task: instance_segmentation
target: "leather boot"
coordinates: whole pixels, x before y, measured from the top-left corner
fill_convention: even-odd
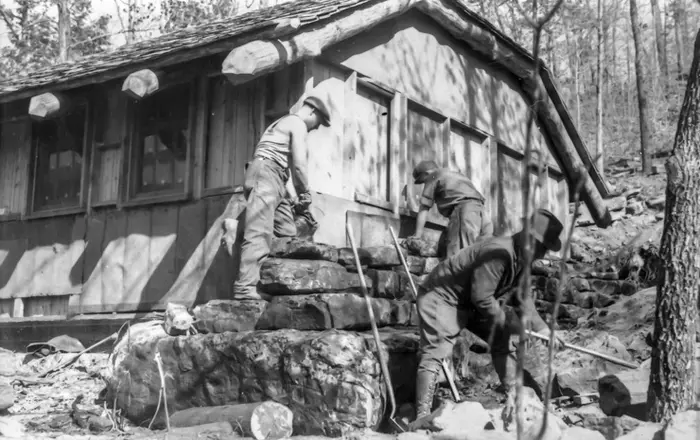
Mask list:
[[[432,410],[434,394],[437,383],[438,375],[433,372],[425,370],[421,370],[417,372],[416,387],[416,421],[430,414]]]

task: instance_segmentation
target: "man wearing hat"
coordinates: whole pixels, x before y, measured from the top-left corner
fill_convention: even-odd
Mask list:
[[[475,243],[477,238],[483,236],[489,236],[493,234],[493,225],[485,212],[484,205],[485,198],[476,188],[471,180],[465,175],[439,167],[433,160],[420,162],[413,170],[413,176],[415,184],[425,184],[420,200],[420,208],[416,221],[416,228],[413,236],[409,237],[409,241],[422,236],[428,213],[432,206],[436,204],[439,213],[449,219],[446,234],[446,256],[451,257],[462,249]]]
[[[299,200],[293,208],[299,212],[308,211],[311,200],[304,155],[305,155],[306,134],[322,125],[330,126],[330,113],[326,100],[317,90],[313,90],[305,99],[301,108],[296,112],[282,117],[267,127],[256,147],[253,159],[246,166],[244,189],[246,200],[245,227],[242,240],[239,275],[234,285],[234,299],[261,299],[256,288],[260,278],[260,267],[269,254],[272,237],[297,236],[297,229],[294,219],[292,204],[285,187],[290,175]]]
[[[506,412],[512,412],[516,364],[511,352],[510,336],[520,332],[520,317],[523,313],[528,317],[530,330],[541,333],[549,328],[536,311],[532,297],[518,305],[517,299],[511,298],[516,313],[510,307],[504,310],[500,302],[508,299],[506,293],[518,286],[520,275],[527,269],[523,267],[523,257],[524,230],[511,236],[485,238],[440,263],[428,276],[420,287],[417,302],[417,308],[420,319],[420,361],[417,374],[416,391],[416,421],[431,413],[434,393],[442,360],[451,356],[455,340],[463,327],[489,342],[494,367],[507,394],[510,407]],[[534,259],[542,258],[548,250],[557,252],[561,247],[560,235],[563,229],[562,223],[549,211],[540,208],[533,214],[530,232],[534,240]]]

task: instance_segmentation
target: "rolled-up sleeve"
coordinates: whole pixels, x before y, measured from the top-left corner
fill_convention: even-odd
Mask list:
[[[501,258],[494,258],[486,261],[475,267],[472,274],[471,289],[471,302],[480,314],[488,319],[491,324],[500,327],[505,326],[506,317],[505,313],[496,298],[496,292],[506,267],[506,261]]]

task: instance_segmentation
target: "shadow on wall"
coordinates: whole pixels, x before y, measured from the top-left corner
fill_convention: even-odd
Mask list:
[[[231,258],[221,243],[224,231],[222,224],[225,218],[236,218],[240,225],[233,240],[233,248],[239,248],[242,237],[245,210],[242,195],[206,198],[194,204],[116,211],[100,211],[88,217],[66,217],[0,224],[0,300],[41,295],[56,296],[71,294],[71,313],[87,313],[149,310],[162,308],[170,301],[191,305],[229,296],[239,266],[238,251]]]

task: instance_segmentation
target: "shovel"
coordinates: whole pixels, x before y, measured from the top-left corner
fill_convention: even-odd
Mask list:
[[[414,298],[417,299],[417,289],[410,273],[409,268],[399,244],[393,228],[389,225],[389,230],[391,234],[395,248],[398,254],[400,260],[408,277]],[[448,382],[454,399],[457,403],[461,401],[461,397],[455,383],[448,364],[444,358],[441,363],[444,374]]]
[[[389,398],[390,409],[389,420],[400,432],[407,432],[407,426],[395,419],[396,407],[396,402],[391,379],[389,374],[388,363],[383,350],[374,314],[362,268],[354,238],[354,234],[350,224],[346,221],[346,232],[351,245],[356,265],[360,279],[362,293],[365,301],[375,342],[377,347],[377,352],[382,374],[385,378],[387,391]]]

